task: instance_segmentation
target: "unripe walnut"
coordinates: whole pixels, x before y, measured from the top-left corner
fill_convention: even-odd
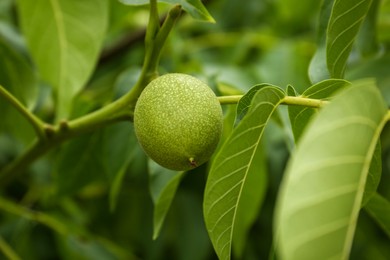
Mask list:
[[[160,165],[169,169],[180,171],[189,170],[198,166],[208,161],[218,144],[221,135],[223,119],[221,106],[214,92],[203,82],[191,76],[184,74],[173,73],[161,76],[150,82],[141,94],[136,105],[134,115],[134,124],[136,136],[147,155]]]

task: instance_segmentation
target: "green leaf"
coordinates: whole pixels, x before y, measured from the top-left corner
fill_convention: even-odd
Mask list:
[[[334,79],[328,79],[320,82],[312,86],[302,93],[302,97],[306,97],[308,98],[328,100],[338,91],[350,85],[350,83],[344,80]],[[317,113],[318,109],[300,106],[289,106],[288,109],[291,124],[296,144],[301,136],[306,126],[311,119],[313,115]]]
[[[104,135],[102,141],[103,145],[102,152],[102,156],[105,172],[111,184],[109,196],[110,202],[110,210],[112,211],[115,209],[118,196],[122,185],[123,179],[129,166],[133,160],[135,160],[140,153],[141,148],[139,146],[134,131],[133,125],[129,122],[121,122],[104,128]]]
[[[67,143],[63,146],[61,152],[59,153],[56,166],[57,172],[55,179],[57,186],[57,194],[60,196],[64,196],[76,193],[78,191],[85,186],[96,180],[106,180],[104,171],[102,151],[102,135],[99,131],[95,133],[78,137]]]
[[[367,16],[362,25],[359,33],[356,40],[357,46],[361,54],[365,57],[372,55],[378,54],[380,47],[378,43],[377,34],[377,21],[378,11],[380,7],[381,1],[379,0],[372,0],[372,3],[368,11]]]
[[[150,182],[149,182],[152,198],[154,205],[153,222],[154,226],[153,235],[153,239],[157,239],[161,230],[163,224],[177,189],[184,172],[179,172],[170,170],[162,167],[153,161],[149,159],[149,172]]]
[[[365,206],[364,208],[368,213],[379,225],[382,229],[388,236],[390,239],[390,202],[385,198],[379,194],[375,193]]]
[[[311,121],[310,126],[302,137],[289,164],[281,186],[277,205],[275,233],[278,237],[276,241],[281,259],[347,259],[351,247],[371,160],[382,129],[386,121],[387,108],[376,86],[370,81],[360,81],[338,95],[327,105],[323,108],[315,119]]]
[[[326,57],[328,70],[332,78],[343,78],[346,66],[347,60],[360,27],[369,9],[372,0],[335,0],[329,22],[327,33],[326,51],[327,53]]]
[[[330,78],[329,73],[327,69],[326,56],[326,40],[327,28],[332,9],[333,4],[334,0],[327,0],[322,2],[319,18],[318,28],[317,43],[317,49],[310,63],[309,68],[309,77],[312,83],[316,83],[323,80]]]
[[[38,68],[42,79],[48,82],[54,88],[57,99],[57,118],[67,118],[69,115],[72,99],[82,88],[89,78],[94,68],[101,48],[108,22],[108,0],[102,0],[97,1],[91,0],[80,1],[76,0],[54,0],[48,1],[44,0],[30,1],[19,0],[18,3],[18,10],[23,33],[26,38],[31,54]]]
[[[235,220],[235,224],[232,241],[233,251],[235,258],[242,259],[244,251],[249,234],[250,229],[256,220],[264,200],[268,185],[267,168],[267,162],[265,153],[263,147],[258,147],[259,151],[256,155],[256,159],[251,166],[256,170],[256,174],[248,174],[246,178],[246,184],[240,195],[240,202],[238,205]]]
[[[239,226],[243,223],[237,223],[237,219],[244,221],[240,211],[245,209],[248,203],[246,192],[251,193],[250,187],[255,184],[249,184],[247,179],[258,178],[250,175],[262,174],[258,172],[262,165],[260,143],[265,127],[269,121],[273,113],[282,100],[285,95],[279,88],[270,86],[263,88],[256,93],[252,100],[251,105],[247,114],[240,123],[233,131],[231,135],[217,154],[210,170],[205,190],[204,201],[204,216],[207,229],[214,248],[217,254],[220,259],[230,259],[232,241],[235,232],[245,234],[245,230],[236,231],[237,228],[246,228],[247,225]],[[260,189],[263,185],[258,183],[259,188],[256,192],[263,193]]]
[[[271,84],[263,83],[262,84],[258,84],[254,86],[246,93],[240,99],[237,105],[237,110],[236,114],[235,125],[238,125],[239,123],[244,117],[247,113],[251,105],[252,100],[255,95],[258,91],[264,87],[270,86],[273,87],[277,87]]]
[[[4,39],[0,37],[0,72],[1,70],[0,79],[0,84],[2,85],[27,107],[31,108],[35,105],[38,94],[37,76],[34,72],[32,66],[28,62],[25,57],[10,46]]]
[[[171,4],[178,4],[182,6],[183,10],[184,10],[188,13],[195,19],[208,22],[215,23],[215,22],[214,18],[210,15],[206,8],[203,4],[201,0],[158,0],[158,2],[163,2]],[[149,0],[118,0],[124,4],[129,5],[142,5],[149,4]]]
[[[37,76],[32,67],[22,53],[18,52],[15,48],[0,36],[0,84],[5,88],[31,111],[34,107],[38,97],[38,87]],[[0,97],[0,109],[1,113],[0,130],[5,130],[26,145],[30,143],[35,136],[35,133],[32,127],[21,114],[2,97]]]

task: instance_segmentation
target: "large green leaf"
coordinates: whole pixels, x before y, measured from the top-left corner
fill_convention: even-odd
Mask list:
[[[388,236],[390,239],[390,202],[385,198],[379,194],[375,193],[365,206],[364,208],[369,214],[378,224],[382,229]]]
[[[326,54],[327,66],[331,77],[336,78],[343,78],[347,62],[351,49],[360,27],[369,9],[372,0],[335,0],[332,11],[327,31]]]
[[[153,222],[154,226],[153,235],[153,239],[156,239],[158,237],[165,219],[179,184],[184,172],[179,172],[170,170],[162,167],[153,161],[149,159],[149,172],[150,182],[149,182],[152,198],[154,205]]]
[[[42,0],[32,1],[18,0],[18,8],[20,20],[23,33],[26,39],[32,56],[39,70],[41,77],[46,81],[55,89],[57,100],[57,118],[68,118],[73,97],[85,84],[92,72],[96,63],[104,37],[106,28],[108,23],[108,0],[86,0],[82,1],[76,0]]]
[[[158,0],[158,2],[163,2],[171,4],[177,4],[181,5],[183,9],[187,12],[194,18],[200,20],[214,23],[215,21],[214,19],[209,13],[201,1],[202,0]],[[118,0],[121,2],[128,5],[142,5],[149,4],[150,0]]]
[[[330,80],[325,80],[318,83],[305,90],[301,96],[307,98],[319,99],[328,100],[338,91],[350,85],[350,83],[346,81],[337,79],[328,79]],[[296,144],[297,143],[306,126],[309,122],[312,117],[317,111],[318,109],[301,106],[289,106],[288,109],[292,129],[294,136]]]
[[[285,95],[281,90],[275,87],[264,87],[256,93],[252,100],[250,108],[247,114],[240,123],[234,130],[214,159],[208,178],[205,190],[204,201],[204,216],[207,229],[216,252],[220,259],[230,259],[232,242],[236,228],[242,227],[237,221],[242,213],[238,211],[247,209],[248,205],[245,205],[248,201],[245,194],[253,185],[248,183],[248,179],[257,178],[250,175],[261,174],[261,170],[262,165],[260,143],[265,128],[273,113],[282,100]],[[257,192],[264,193],[259,189],[265,186],[258,184]],[[239,233],[244,232],[240,229]]]
[[[386,106],[376,86],[370,81],[360,81],[341,93],[323,108],[302,137],[289,164],[279,195],[275,222],[276,242],[282,259],[347,259],[350,251],[371,160],[381,131],[386,121]]]

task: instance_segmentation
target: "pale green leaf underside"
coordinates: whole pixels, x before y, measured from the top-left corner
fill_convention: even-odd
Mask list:
[[[202,0],[156,0],[159,2],[163,2],[171,4],[177,4],[181,5],[183,9],[187,12],[195,19],[197,19],[203,21],[210,22],[214,23],[216,21],[214,19],[209,13],[201,1]],[[149,4],[150,0],[118,0],[124,4],[129,5],[142,5]]]
[[[318,115],[311,123],[303,136],[290,162],[282,184],[277,206],[276,222],[277,244],[282,259],[347,259],[353,238],[356,222],[361,205],[364,188],[371,160],[382,128],[385,122],[386,106],[378,90],[371,81],[365,81],[354,84],[351,88],[344,91],[322,109]]]
[[[347,61],[354,42],[360,27],[369,9],[372,0],[335,0],[332,11],[327,30],[326,54],[327,66],[331,77],[336,78],[341,78],[343,77]]]
[[[234,129],[232,133],[216,156],[212,165],[207,182],[205,190],[204,203],[204,216],[207,229],[213,245],[220,259],[230,259],[232,242],[237,214],[241,201],[241,197],[246,186],[249,174],[259,174],[256,170],[256,162],[260,151],[259,146],[264,129],[271,116],[285,95],[281,90],[275,87],[264,87],[256,93],[252,100],[249,111],[239,125]]]
[[[91,0],[47,0],[25,1],[18,1],[18,8],[21,25],[34,61],[38,67],[42,79],[46,81],[55,89],[57,96],[57,109],[58,117],[67,117],[69,113],[73,96],[83,87],[93,70],[103,41],[108,21],[108,0],[102,0],[97,1]]]
[[[153,231],[153,239],[157,238],[160,232],[165,219],[179,184],[184,172],[180,172],[174,171],[164,168],[153,161],[149,159],[148,163],[149,169],[149,180],[150,190],[154,206],[153,221],[154,226]]]

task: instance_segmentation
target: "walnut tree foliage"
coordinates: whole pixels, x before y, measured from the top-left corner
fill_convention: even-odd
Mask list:
[[[390,0],[348,0],[298,1],[171,0],[0,0],[0,259],[187,259],[390,259],[390,132],[388,122],[390,118]],[[223,132],[217,148],[207,163],[190,171],[178,172],[161,167],[145,155],[134,133],[133,116],[137,99],[150,81],[166,73],[189,74],[207,83],[218,97],[224,113]]]

